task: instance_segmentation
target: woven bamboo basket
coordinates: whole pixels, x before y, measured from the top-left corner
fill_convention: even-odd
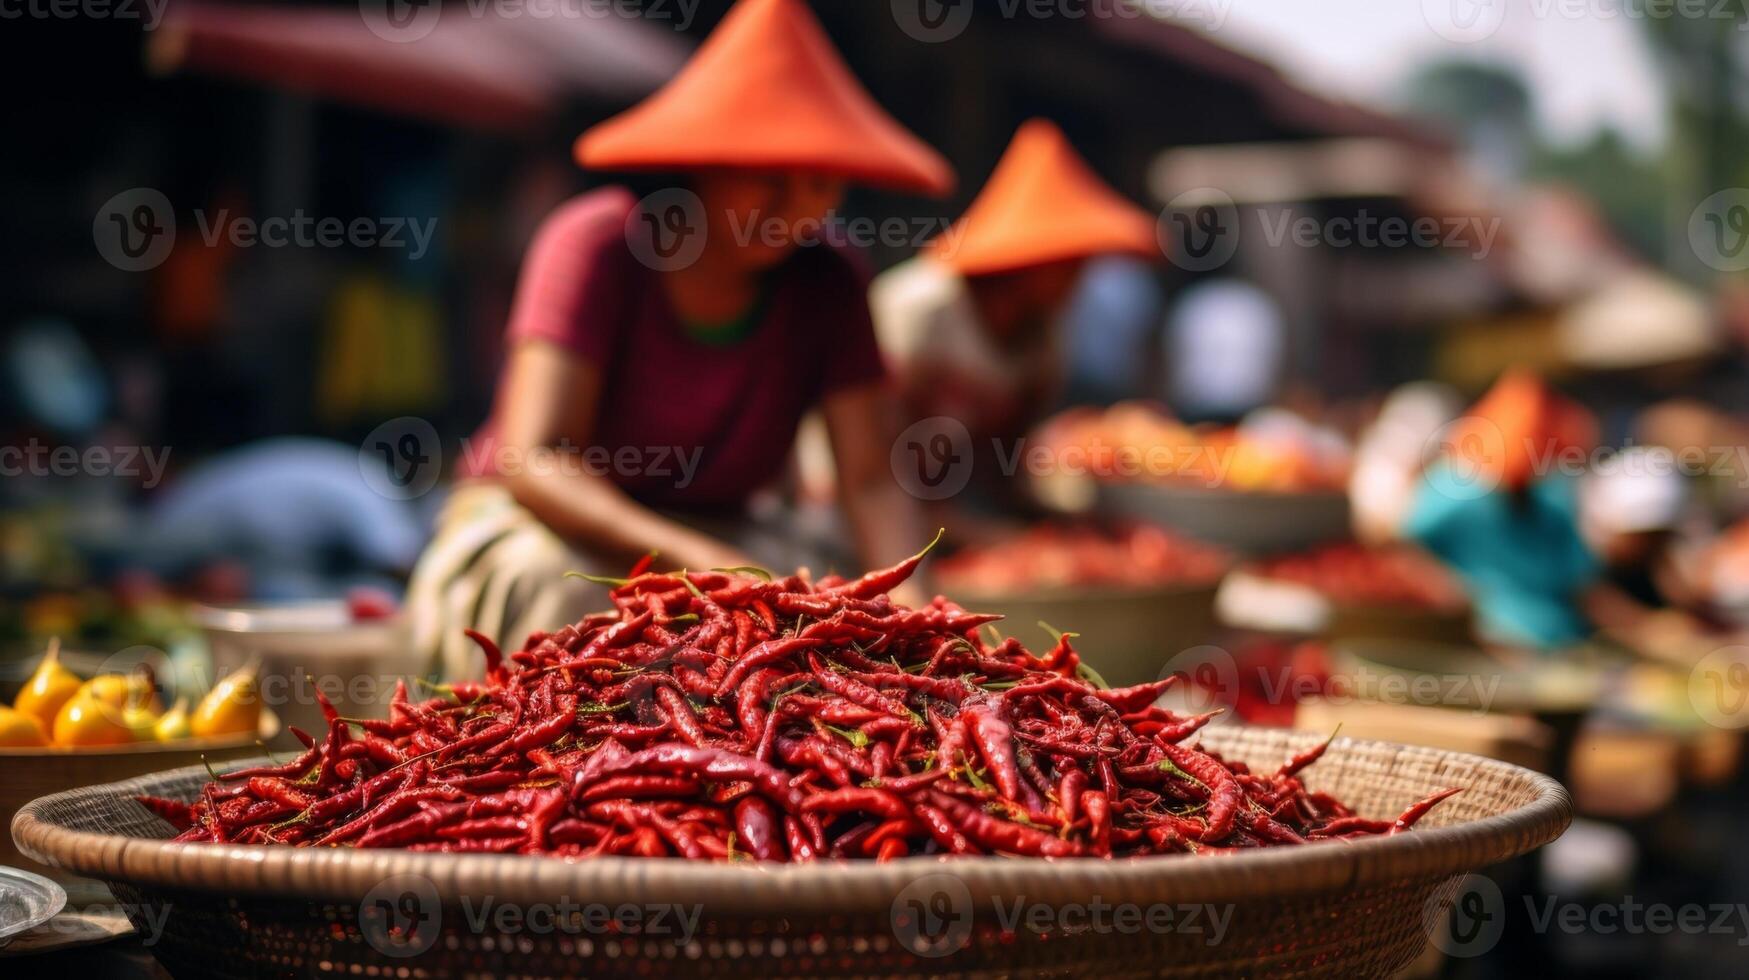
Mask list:
[[[1545,776],[1478,756],[1340,738],[1307,775],[1369,815],[1385,817],[1440,786],[1464,787],[1408,833],[1392,837],[1269,849],[1222,857],[1179,856],[1111,861],[990,858],[771,866],[612,858],[575,862],[529,857],[169,844],[167,826],[131,800],[139,792],[191,798],[206,776],[197,768],[64,793],[29,803],[12,822],[18,846],[35,857],[111,882],[166,968],[181,976],[774,976],[963,975],[1389,976],[1421,954],[1459,876],[1527,852],[1558,837],[1572,816],[1566,791]],[[1206,743],[1231,757],[1268,767],[1322,739],[1320,735],[1238,727],[1207,732]],[[695,929],[655,928],[654,917],[628,917],[633,927],[617,933],[579,914],[536,928],[535,910],[568,903],[675,910],[697,916]],[[527,908],[528,918],[512,930],[486,907]],[[1106,914],[1099,929],[1085,913],[1101,908],[1135,908],[1144,918]]]

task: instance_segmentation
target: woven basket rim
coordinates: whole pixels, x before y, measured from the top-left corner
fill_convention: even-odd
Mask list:
[[[168,778],[195,773],[199,766],[55,794],[24,805],[11,822],[18,849],[35,860],[96,878],[175,888],[354,902],[391,875],[426,877],[445,900],[488,894],[503,902],[548,902],[559,896],[596,896],[608,891],[616,901],[705,904],[749,915],[815,907],[822,902],[844,911],[885,910],[907,885],[930,873],[949,873],[961,880],[975,899],[1022,894],[1039,901],[1071,901],[1093,894],[1110,901],[1233,901],[1298,894],[1473,871],[1522,854],[1560,837],[1573,817],[1568,791],[1548,776],[1482,756],[1338,736],[1330,753],[1358,750],[1418,754],[1436,762],[1462,764],[1519,781],[1533,794],[1523,806],[1479,819],[1392,836],[1264,849],[1208,858],[1180,855],[1109,860],[990,857],[913,857],[890,862],[848,861],[795,865],[697,863],[675,859],[595,858],[577,862],[537,856],[411,853],[397,850],[318,849],[249,845],[184,844],[69,829],[46,818],[45,810],[97,796],[129,798]],[[1299,749],[1326,739],[1324,734],[1281,732],[1283,748]],[[1245,728],[1207,742],[1243,742]]]

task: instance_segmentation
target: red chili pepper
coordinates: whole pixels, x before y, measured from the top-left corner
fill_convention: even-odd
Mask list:
[[[486,678],[495,683],[502,684],[506,679],[501,650],[493,640],[481,633],[471,629],[465,629],[464,633],[479,646],[486,660]]]
[[[901,701],[884,694],[849,675],[837,673],[825,664],[816,656],[810,655],[809,660],[816,682],[829,691],[863,706],[878,709],[896,717],[915,720],[921,724],[921,718]]]
[[[1461,791],[1459,788],[1447,788],[1439,791],[1413,804],[1400,815],[1387,833],[1392,835],[1406,831],[1438,803]]]
[[[320,761],[321,755],[319,750],[312,748],[307,750],[291,761],[283,764],[253,767],[220,774],[217,779],[224,781],[246,780],[257,777],[295,777],[303,774]]]
[[[1089,791],[1081,795],[1081,800],[1088,822],[1088,835],[1091,839],[1093,850],[1099,854],[1108,856],[1111,852],[1111,821],[1109,804],[1105,793],[1100,791]]]
[[[745,796],[736,802],[734,811],[738,842],[760,861],[782,861],[785,855],[776,813],[764,799],[756,796]]]
[[[990,768],[998,789],[1005,798],[1012,800],[1020,799],[1023,791],[1015,754],[1013,731],[1009,725],[996,716],[993,708],[988,703],[974,703],[966,706],[960,717],[966,721],[973,739]]]
[[[1290,758],[1276,773],[1274,778],[1278,781],[1293,776],[1323,756],[1335,738],[1335,732],[1323,742]]]
[[[777,618],[770,604],[763,598],[756,598],[750,603],[767,631],[773,632],[777,631]]]
[[[1086,852],[1081,845],[1016,822],[998,819],[951,796],[934,790],[925,790],[924,794],[931,805],[947,814],[968,837],[987,849],[1015,854],[1060,857],[1076,856]]]
[[[840,814],[859,811],[893,820],[904,819],[910,816],[910,810],[900,798],[892,793],[881,789],[849,787],[810,796],[802,804],[803,812]]]
[[[1088,780],[1085,772],[1078,768],[1069,768],[1064,773],[1059,782],[1057,794],[1059,806],[1062,811],[1065,824],[1073,825],[1081,811],[1081,800],[1085,792]]]
[[[802,637],[795,637],[787,639],[766,641],[747,651],[735,662],[718,686],[717,698],[727,697],[746,676],[759,668],[775,664],[799,652],[818,645],[818,640]]]
[[[1207,755],[1185,747],[1170,743],[1160,746],[1169,761],[1181,770],[1202,783],[1209,793],[1205,829],[1200,839],[1206,842],[1217,842],[1225,838],[1231,830],[1236,813],[1242,802],[1242,791],[1232,773],[1227,767]]]
[[[682,694],[671,687],[665,685],[656,687],[657,701],[668,721],[677,735],[690,744],[697,746],[704,746],[708,739],[691,705]]]
[[[828,594],[856,598],[863,598],[886,593],[906,581],[914,573],[930,550],[939,542],[945,533],[944,529],[939,529],[933,540],[916,554],[889,568],[873,571],[857,579],[824,591]]]

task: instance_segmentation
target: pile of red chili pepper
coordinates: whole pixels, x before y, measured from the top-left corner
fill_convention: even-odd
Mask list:
[[[1037,590],[1092,588],[1147,588],[1210,585],[1220,580],[1231,564],[1231,558],[1218,549],[1154,525],[1138,525],[1107,531],[1090,527],[1038,524],[1005,541],[963,550],[939,562],[934,569],[939,584],[951,591],[995,595]]]
[[[1273,558],[1256,563],[1252,571],[1263,577],[1309,586],[1340,605],[1401,607],[1434,611],[1460,611],[1466,602],[1461,585],[1443,565],[1426,553],[1407,547],[1372,548],[1355,543],[1331,544],[1309,552]]]
[[[1114,690],[1090,682],[1066,635],[1040,658],[1012,638],[986,637],[991,620],[940,598],[917,610],[896,605],[884,594],[914,572],[923,555],[852,581],[796,575],[776,581],[755,569],[657,574],[644,561],[610,590],[615,609],[529,640],[507,659],[478,635],[488,665],[484,681],[451,683],[430,700],[412,701],[402,685],[385,720],[344,719],[324,700],[331,727],[295,759],[218,775],[193,802],[141,800],[182,831],[177,841],[401,848],[412,850],[799,861],[937,854],[996,854],[1059,857],[1211,852],[1404,831],[1453,789],[1416,803],[1394,821],[1364,819],[1327,794],[1306,789],[1297,773],[1323,754],[1322,744],[1264,773],[1186,743],[1212,716],[1180,716],[1152,704],[1173,679]]]

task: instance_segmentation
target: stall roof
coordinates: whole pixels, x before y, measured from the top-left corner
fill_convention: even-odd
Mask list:
[[[1282,127],[1324,137],[1371,137],[1402,141],[1433,149],[1449,149],[1449,142],[1441,133],[1403,118],[1307,90],[1285,78],[1272,64],[1222,45],[1200,31],[1157,17],[1103,17],[1089,19],[1094,31],[1112,43],[1151,51],[1207,75],[1228,80],[1254,92],[1265,110]]]
[[[148,38],[148,64],[162,72],[188,71],[252,81],[384,110],[473,128],[507,130],[528,128],[575,98],[621,106],[653,90],[676,71],[690,50],[690,41],[629,17],[473,17],[466,6],[448,6],[424,35],[412,40],[390,40],[374,32],[359,8],[272,7],[254,4],[191,3],[171,5],[160,28]]]

